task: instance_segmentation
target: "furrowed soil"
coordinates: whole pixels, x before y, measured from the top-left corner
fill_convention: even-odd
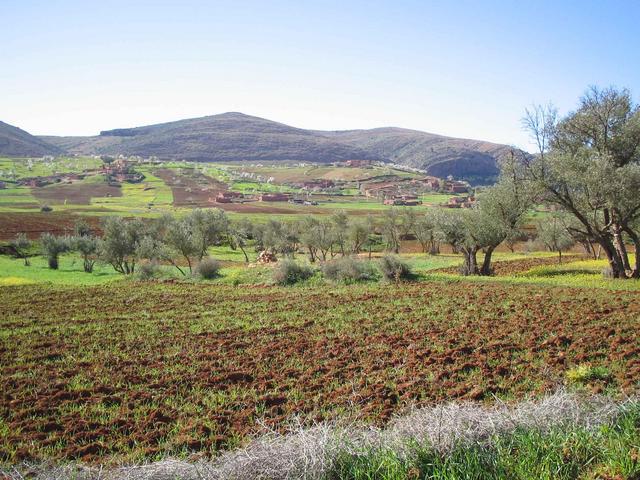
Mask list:
[[[123,462],[196,452],[206,455],[241,444],[265,425],[280,430],[294,413],[308,422],[351,415],[380,426],[409,406],[454,399],[490,400],[496,396],[509,399],[545,392],[563,383],[567,369],[586,363],[605,368],[608,374],[584,385],[588,390],[631,394],[640,391],[640,306],[635,293],[495,284],[461,282],[315,288],[243,287],[163,283],[117,283],[107,286],[76,288],[31,285],[2,288],[0,326],[0,461],[79,459],[86,462]]]
[[[55,205],[60,204],[85,205],[89,205],[92,198],[97,197],[122,197],[122,188],[106,184],[80,184],[58,185],[53,185],[37,188],[31,188],[32,195],[44,203]]]
[[[73,233],[74,226],[80,217],[64,212],[22,212],[18,213],[8,212],[0,212],[0,240],[10,240],[15,238],[16,234],[24,232],[29,238],[34,239],[39,238],[42,233],[51,233],[60,235]],[[101,219],[97,217],[82,216],[82,217],[97,233],[101,232]]]
[[[493,274],[499,276],[507,276],[527,272],[533,268],[543,266],[560,265],[558,257],[553,257],[533,258],[504,261],[497,261],[492,263]],[[450,267],[434,270],[436,272],[456,274],[460,272],[460,267]],[[565,256],[565,262],[587,259],[585,255],[572,255],[570,256]]]

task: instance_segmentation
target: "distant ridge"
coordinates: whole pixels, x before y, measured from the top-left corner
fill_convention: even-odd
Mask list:
[[[420,131],[391,127],[366,130],[324,131],[300,129],[277,122],[237,112],[229,112],[221,114],[138,127],[106,130],[96,136],[82,137],[66,137],[42,136],[37,138],[43,144],[69,153],[90,155],[94,154],[156,156],[162,159],[179,159],[208,162],[232,162],[299,161],[324,163],[349,160],[368,160],[392,163],[422,169],[435,176],[444,177],[450,175],[479,184],[492,182],[498,174],[498,159],[512,149],[508,146],[477,140],[454,138]],[[14,155],[28,155],[23,152]]]

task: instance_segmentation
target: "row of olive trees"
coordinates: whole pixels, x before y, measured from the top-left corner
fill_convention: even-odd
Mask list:
[[[42,253],[47,259],[49,268],[54,269],[58,269],[60,255],[71,251],[75,251],[81,254],[83,261],[83,267],[85,272],[91,273],[96,260],[99,244],[99,239],[94,236],[88,224],[81,220],[76,224],[73,235],[57,236],[47,233],[43,234],[40,239],[40,244]],[[25,233],[19,233],[10,243],[16,257],[24,260],[24,266],[30,266],[30,253],[33,247],[33,243],[28,238]]]
[[[80,220],[76,225],[72,235],[54,235],[47,232],[40,237],[40,252],[47,258],[49,268],[58,269],[60,255],[69,252],[77,252],[82,256],[84,272],[91,273],[96,262],[100,261],[110,265],[118,272],[126,275],[133,274],[139,261],[165,262],[172,265],[182,274],[193,273],[194,266],[203,260],[211,246],[228,243],[233,247],[244,249],[244,240],[239,228],[232,225],[223,211],[216,209],[194,210],[184,217],[165,215],[157,219],[145,221],[139,218],[127,219],[120,217],[109,217],[104,221],[102,236],[96,235],[85,221]],[[24,259],[25,265],[29,266],[29,252],[33,245],[24,234],[19,234],[11,243],[16,256]]]

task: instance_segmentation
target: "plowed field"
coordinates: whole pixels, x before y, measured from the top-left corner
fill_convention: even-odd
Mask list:
[[[610,377],[589,383],[587,389],[632,393],[640,391],[640,306],[634,293],[503,285],[435,282],[398,286],[359,286],[322,288],[231,287],[184,284],[138,283],[82,288],[31,286],[1,288],[0,323],[0,460],[14,462],[24,459],[66,459],[128,461],[165,454],[209,453],[234,446],[260,430],[259,420],[277,429],[294,413],[311,422],[349,414],[379,425],[409,406],[457,398],[491,401],[494,395],[509,399],[554,388],[564,380],[567,369],[585,363],[606,368]]]

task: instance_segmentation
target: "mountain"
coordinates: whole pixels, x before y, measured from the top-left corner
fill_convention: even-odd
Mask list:
[[[367,130],[329,131],[306,130],[265,119],[234,112],[133,128],[122,128],[104,131],[93,137],[39,137],[43,140],[67,152],[81,154],[94,154],[156,156],[162,159],[179,159],[218,162],[241,161],[255,162],[268,161],[290,161],[329,162],[359,159],[388,162],[423,169],[434,176],[445,177],[449,175],[478,184],[491,182],[498,173],[497,160],[510,151],[510,147],[483,141],[449,137],[413,130],[397,128],[380,128]]]
[[[62,149],[49,143],[42,139],[32,135],[27,132],[9,124],[0,121],[0,156],[5,156],[14,157],[18,156],[23,157],[38,157],[46,155],[59,155],[64,153]]]

